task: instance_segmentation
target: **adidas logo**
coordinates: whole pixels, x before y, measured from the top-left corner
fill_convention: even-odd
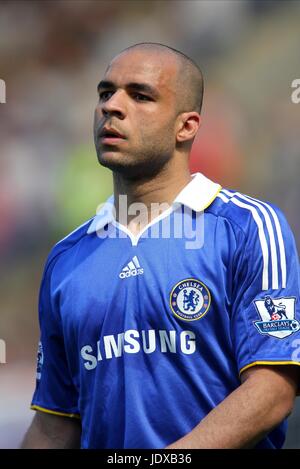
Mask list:
[[[134,256],[130,262],[124,267],[119,275],[120,278],[123,279],[133,276],[141,275],[144,273],[144,269],[142,268],[141,267],[137,257],[138,256]]]

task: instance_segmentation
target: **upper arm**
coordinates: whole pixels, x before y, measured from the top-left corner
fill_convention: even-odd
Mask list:
[[[272,386],[276,392],[284,393],[289,396],[293,401],[296,395],[297,385],[299,380],[300,370],[298,367],[286,365],[287,366],[255,366],[245,370],[241,375],[241,382],[244,383],[247,379],[269,381],[270,386]]]
[[[241,379],[242,385],[246,383],[251,387],[257,391],[261,390],[262,397],[272,404],[272,409],[275,416],[278,415],[278,421],[280,421],[287,417],[292,411],[298,387],[300,370],[297,366],[288,366],[254,366],[244,371],[241,375]]]
[[[232,303],[232,338],[238,369],[243,378],[263,373],[258,370],[266,370],[266,366],[270,366],[270,377],[275,373],[284,376],[289,380],[292,374],[296,383],[299,374],[297,370],[300,364],[299,356],[295,349],[300,339],[299,261],[294,239],[290,228],[285,218],[279,210],[262,203],[255,204],[256,221],[250,215],[246,241],[240,248],[241,253],[236,257],[235,274],[235,286]],[[255,372],[250,372],[250,368],[254,368]]]
[[[70,340],[66,339],[62,320],[59,294],[56,265],[55,260],[47,263],[41,285],[39,299],[40,343],[38,352],[36,386],[32,401],[32,408],[56,415],[75,417],[79,418],[78,399],[78,390],[74,377],[75,375],[71,365],[77,360],[72,361],[73,355],[70,359],[69,346]]]
[[[37,411],[29,428],[25,436],[21,447],[24,449],[28,448],[35,449],[71,449],[80,448],[81,428],[80,422],[77,418],[64,417]]]

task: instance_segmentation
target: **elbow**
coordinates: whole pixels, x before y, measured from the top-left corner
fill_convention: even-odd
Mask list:
[[[283,382],[279,388],[277,388],[277,401],[277,405],[279,422],[290,416],[292,412],[294,407],[297,389],[297,379]]]
[[[269,414],[269,418],[268,427],[273,428],[277,426],[284,420],[289,417],[293,410],[294,404],[295,396],[290,393],[287,396],[284,392],[283,394],[277,396],[274,400],[273,405],[270,410]]]
[[[294,395],[292,396],[288,396],[288,397],[282,404],[281,414],[282,416],[281,421],[289,417],[293,410],[294,406],[295,397]]]

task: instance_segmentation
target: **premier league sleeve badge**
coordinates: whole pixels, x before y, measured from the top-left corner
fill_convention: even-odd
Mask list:
[[[296,297],[290,297],[272,298],[267,296],[263,299],[253,301],[257,311],[261,319],[260,321],[254,321],[254,325],[255,325],[260,334],[264,334],[281,339],[287,337],[300,329],[300,323],[295,317],[295,307]]]

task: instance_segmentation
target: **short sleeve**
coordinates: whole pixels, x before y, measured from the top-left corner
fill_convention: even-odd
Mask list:
[[[299,260],[294,238],[291,230],[285,218],[279,209],[263,204],[264,210],[254,209],[250,215],[244,242],[236,254],[233,297],[232,302],[232,319],[231,329],[237,365],[240,373],[253,365],[281,365],[285,364],[300,365],[300,323],[299,300]]]
[[[52,300],[51,289],[51,278],[54,262],[53,260],[46,264],[44,273],[40,289],[39,304],[40,340],[38,348],[37,361],[37,365],[36,386],[32,400],[31,409],[38,410],[58,415],[80,418],[78,408],[78,393],[73,383],[68,364],[60,315]]]

